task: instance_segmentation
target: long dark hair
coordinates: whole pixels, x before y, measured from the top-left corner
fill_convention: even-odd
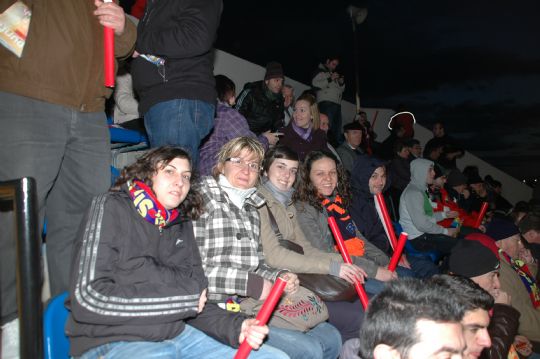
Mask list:
[[[349,179],[347,173],[337,159],[334,154],[328,151],[312,151],[307,155],[301,168],[300,180],[298,188],[293,197],[295,201],[305,202],[321,211],[322,211],[321,197],[316,189],[311,182],[310,177],[310,173],[314,162],[324,158],[328,158],[334,161],[336,165],[337,175],[337,182],[336,191],[341,196],[345,209],[350,205],[351,195],[349,184]]]
[[[152,178],[159,170],[165,167],[176,158],[185,159],[188,161],[191,168],[192,164],[190,156],[186,151],[178,147],[170,146],[163,146],[151,150],[138,158],[136,162],[124,168],[110,191],[120,191],[123,185],[132,180],[139,180],[145,183],[151,189],[153,185]],[[193,173],[190,182],[190,189],[185,199],[179,206],[180,213],[187,218],[192,219],[196,219],[202,214],[204,209],[202,196],[200,194],[197,181]]]

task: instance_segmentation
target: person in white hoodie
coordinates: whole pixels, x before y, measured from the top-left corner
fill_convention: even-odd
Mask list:
[[[400,218],[399,222],[406,233],[408,233],[410,242],[415,249],[419,251],[431,251],[435,250],[444,255],[449,254],[453,246],[458,243],[457,232],[456,228],[444,228],[436,223],[439,221],[446,218],[454,218],[458,216],[457,211],[451,211],[446,208],[441,212],[435,212],[427,194],[427,186],[433,183],[435,174],[433,161],[425,159],[419,158],[412,161],[410,165],[411,175],[411,180],[401,195],[399,208]]]

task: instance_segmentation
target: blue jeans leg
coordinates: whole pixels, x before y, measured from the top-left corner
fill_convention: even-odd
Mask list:
[[[201,140],[213,129],[215,106],[199,100],[177,99],[158,103],[153,106],[145,113],[144,118],[145,126],[149,139],[151,147],[157,147],[165,145],[174,145],[182,147],[190,153],[195,167],[198,165],[198,150]]]
[[[179,358],[186,359],[192,359],[233,358],[236,353],[237,349],[230,347],[219,342],[193,327],[186,325],[184,331],[176,337],[169,340],[158,342],[116,342],[103,345],[86,352],[80,359],[97,359],[101,357],[105,359],[130,359],[134,358],[147,359],[175,359]],[[274,358],[285,359],[289,358],[284,353],[267,345],[263,345],[259,350],[251,352],[250,358],[265,359],[272,359]]]
[[[384,287],[384,282],[380,281],[376,279],[367,279],[364,284],[364,288],[368,295],[371,297],[378,294]]]
[[[336,359],[341,349],[341,337],[337,329],[328,323],[323,322],[305,333],[298,331],[274,327],[270,326],[270,332],[268,336],[267,344],[279,349],[289,355],[291,359]]]

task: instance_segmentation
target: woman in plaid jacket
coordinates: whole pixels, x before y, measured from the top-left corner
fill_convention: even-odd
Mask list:
[[[256,187],[261,163],[264,156],[264,149],[256,139],[240,136],[224,145],[218,155],[217,164],[213,170],[214,176],[202,178],[201,189],[206,212],[193,222],[196,241],[198,245],[205,273],[208,278],[208,298],[210,302],[224,303],[228,297],[237,296],[264,300],[268,295],[275,279],[281,274],[287,281],[286,292],[295,292],[299,283],[295,274],[286,272],[280,274],[280,270],[268,266],[265,262],[260,239],[260,220],[258,209],[266,203]],[[273,327],[271,325],[267,344],[283,351],[293,358],[337,358],[341,347],[341,338],[339,332],[330,324],[323,322],[305,333],[299,331]]]

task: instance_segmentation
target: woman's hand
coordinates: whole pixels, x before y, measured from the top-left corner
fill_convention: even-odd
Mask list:
[[[201,294],[199,299],[198,308],[198,313],[201,313],[207,301],[207,288],[205,288]]]
[[[268,296],[270,293],[271,289],[273,285],[269,280],[265,279],[263,279],[263,289],[261,295],[258,299],[261,300],[265,300]]]
[[[267,131],[262,133],[267,139],[269,143],[269,146],[272,147],[279,141],[279,136],[277,133],[273,133],[269,130]]]
[[[352,284],[356,283],[354,282],[364,283],[367,276],[366,272],[361,268],[357,266],[352,264],[342,263],[340,267],[339,276],[341,278]]]
[[[287,281],[287,283],[284,290],[287,294],[293,293],[298,289],[299,285],[299,281],[297,275],[293,273],[287,272],[280,276],[282,278]]]
[[[242,322],[241,329],[239,337],[239,343],[241,343],[245,340],[247,340],[247,343],[255,350],[259,349],[263,342],[266,336],[269,332],[268,326],[264,325],[259,325],[259,321],[255,319],[247,319]]]
[[[375,278],[376,279],[384,282],[396,279],[398,278],[397,273],[391,271],[387,269],[382,267],[378,267],[377,272]]]

